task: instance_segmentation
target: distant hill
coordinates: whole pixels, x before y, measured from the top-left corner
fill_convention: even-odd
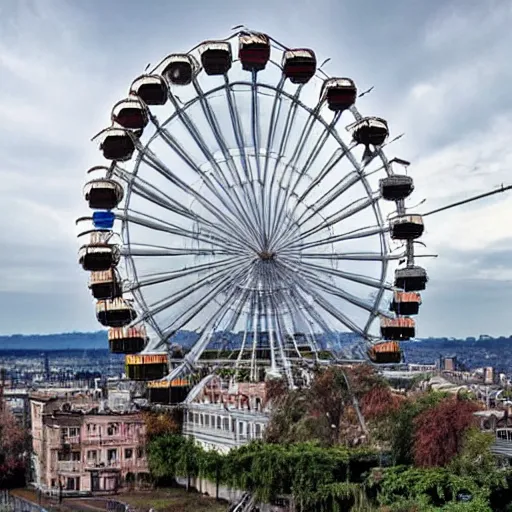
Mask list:
[[[482,334],[479,338],[470,337],[465,339],[443,338],[429,338],[401,343],[406,362],[425,363],[432,363],[442,356],[456,355],[460,362],[469,369],[487,366],[491,366],[501,372],[512,373],[512,337],[501,337],[495,338]]]
[[[431,363],[443,356],[456,354],[461,362],[466,366],[470,368],[485,366],[493,366],[501,371],[512,372],[512,337],[492,337],[483,335],[478,338],[457,339],[453,338],[433,338],[421,339],[402,343],[406,362]],[[0,336],[0,350],[35,350],[48,351],[108,349],[107,331],[97,331],[95,332],[77,332],[42,335],[22,335]],[[347,358],[358,358],[363,356],[363,352],[356,335],[348,333],[339,333],[334,345],[339,354]],[[186,347],[191,346],[199,336],[195,333],[188,331],[178,331],[172,341]],[[238,335],[232,335],[229,340],[223,339],[219,346],[224,343],[232,347],[238,345],[240,341]]]
[[[92,349],[108,349],[107,331],[98,331],[96,332],[77,332],[42,335],[22,335],[18,334],[9,336],[0,336],[0,350],[42,350],[46,351],[61,350],[71,350],[75,349],[79,350]]]

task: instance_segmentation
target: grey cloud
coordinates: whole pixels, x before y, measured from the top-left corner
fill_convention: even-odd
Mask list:
[[[11,274],[25,268],[26,282],[17,292],[0,292],[0,318],[3,332],[27,332],[96,329],[93,303],[86,288],[87,276],[75,265],[77,244],[71,234],[75,217],[86,210],[80,195],[86,169],[98,162],[98,151],[88,139],[108,122],[110,106],[127,92],[130,81],[146,67],[172,51],[184,51],[202,40],[227,35],[232,25],[242,23],[267,31],[289,45],[314,47],[320,59],[333,57],[326,68],[329,73],[355,77],[361,87],[375,85],[376,89],[359,103],[363,113],[387,116],[394,134],[406,131],[408,137],[391,147],[388,154],[424,160],[467,139],[471,132],[482,130],[482,141],[472,142],[466,152],[470,165],[452,172],[445,182],[454,201],[459,196],[458,188],[479,161],[488,141],[483,139],[498,115],[511,119],[509,50],[512,46],[509,11],[503,2],[487,0],[401,0],[386,3],[380,0],[260,2],[242,3],[237,0],[141,3],[134,0],[119,2],[49,0],[45,2],[8,0],[0,5],[0,49],[10,49],[10,54],[0,52],[0,114],[8,119],[0,128],[0,178],[16,171],[20,178],[0,186],[3,204],[13,206],[2,218],[4,238],[0,260],[0,276],[10,276],[9,285],[16,281]],[[506,240],[476,252],[439,247],[439,261],[423,263],[428,268],[432,264],[430,285],[424,296],[419,336],[444,335],[509,334],[511,328],[507,307],[511,300],[510,283],[469,278],[483,268],[510,268],[510,243]],[[428,195],[433,206],[440,191],[432,180],[435,169],[422,169],[416,198]],[[422,100],[410,99],[415,86],[421,84],[440,86],[438,91]],[[506,161],[505,148],[485,157],[482,171]],[[51,216],[43,217],[37,205],[50,208],[69,225],[69,233]],[[492,180],[506,180],[504,169],[494,172]],[[435,222],[428,237],[436,244]],[[33,230],[43,234],[35,240],[28,237]],[[487,185],[482,173],[478,187]],[[27,218],[31,218],[32,230],[26,228]],[[468,225],[473,220],[468,209]]]

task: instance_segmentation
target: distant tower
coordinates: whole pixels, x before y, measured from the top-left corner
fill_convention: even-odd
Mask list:
[[[0,368],[0,412],[3,411],[4,407],[4,391],[6,376],[6,372],[5,368]]]
[[[48,353],[46,351],[44,354],[44,377],[46,382],[48,382],[50,379],[50,369]]]

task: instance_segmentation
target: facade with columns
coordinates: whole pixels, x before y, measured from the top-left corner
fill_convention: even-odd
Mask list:
[[[254,439],[261,439],[269,419],[269,406],[264,382],[254,383],[232,383],[217,376],[210,376],[199,383],[189,396],[183,426],[183,434],[194,438],[204,449],[212,449],[225,453],[232,449],[243,445]]]

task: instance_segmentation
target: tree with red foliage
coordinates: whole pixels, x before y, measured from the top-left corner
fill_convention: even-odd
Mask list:
[[[391,414],[398,409],[402,401],[396,394],[393,394],[389,386],[382,386],[378,385],[370,389],[360,400],[361,410],[366,420],[375,420]]]
[[[445,466],[458,454],[462,446],[465,433],[476,422],[473,413],[480,409],[475,402],[450,397],[443,400],[433,407],[420,413],[414,420],[415,431],[414,435],[413,450],[414,461],[416,465],[422,467]]]
[[[146,436],[148,440],[150,440],[156,437],[168,434],[177,434],[181,432],[182,418],[182,414],[180,410],[176,410],[171,412],[160,412],[156,413],[152,412],[148,412],[144,413],[144,419],[146,430]]]
[[[26,458],[29,435],[27,430],[23,429],[10,410],[5,405],[5,403],[0,403],[0,488],[6,488],[14,486],[24,485],[24,474],[26,466]]]

